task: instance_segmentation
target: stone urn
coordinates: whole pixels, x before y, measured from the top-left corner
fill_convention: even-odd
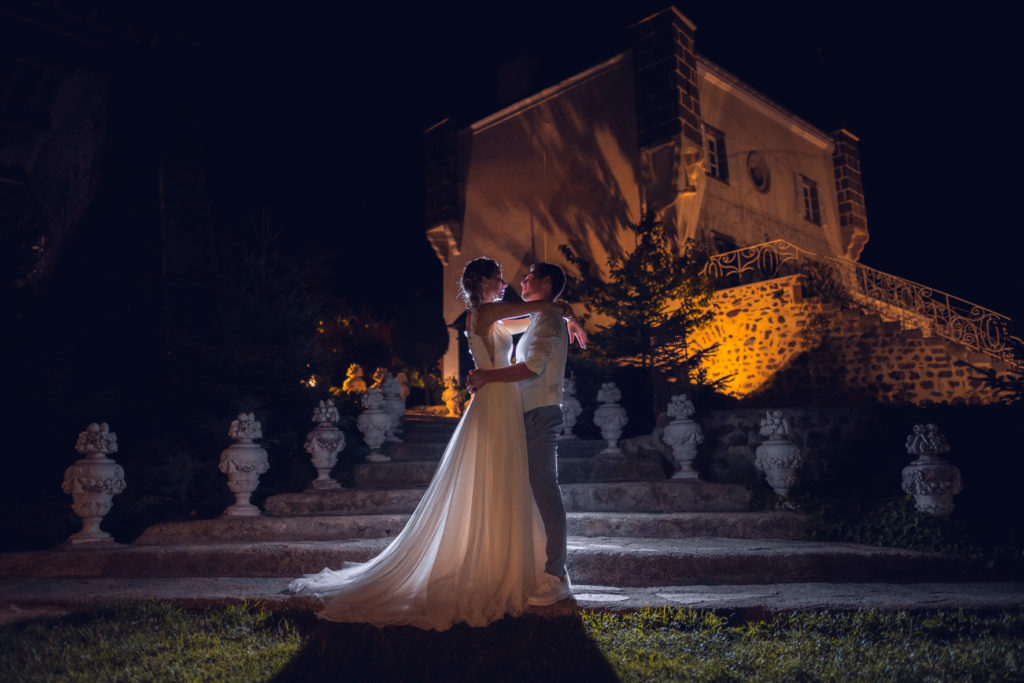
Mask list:
[[[364,371],[361,365],[357,363],[352,363],[348,368],[346,374],[346,379],[343,381],[342,388],[345,392],[352,393],[362,393],[366,391],[367,385],[364,376]]]
[[[401,386],[389,371],[383,378],[381,388],[383,397],[382,408],[389,416],[391,420],[385,435],[386,441],[398,442],[403,441],[400,437],[401,429],[400,423],[405,411],[405,404],[401,397]]]
[[[236,495],[236,502],[224,511],[223,516],[257,516],[261,514],[259,508],[250,502],[250,497],[258,484],[260,475],[269,469],[268,453],[254,441],[262,437],[261,424],[255,418],[253,413],[240,413],[230,426],[228,434],[235,442],[221,453],[219,469],[228,476],[228,487]]]
[[[563,420],[563,428],[562,433],[559,438],[565,440],[575,439],[577,438],[572,431],[582,410],[581,402],[576,397],[576,389],[575,382],[570,378],[565,378],[562,383],[563,393],[563,399],[561,405]]]
[[[391,416],[382,408],[384,399],[381,390],[372,386],[362,397],[362,404],[365,408],[357,419],[357,425],[371,451],[366,460],[372,462],[387,462],[391,459],[379,450],[385,440],[387,432],[391,424]]]
[[[314,410],[312,420],[317,425],[307,435],[305,450],[310,454],[312,463],[319,475],[311,484],[308,490],[329,490],[341,488],[340,484],[330,477],[330,472],[337,462],[338,454],[345,446],[344,434],[336,425],[339,419],[337,408],[332,400],[321,400]]]
[[[126,486],[123,468],[106,455],[117,452],[116,434],[110,431],[107,423],[91,423],[78,437],[75,450],[85,456],[66,469],[61,490],[73,497],[72,509],[82,518],[82,529],[68,538],[68,542],[73,545],[112,541],[110,534],[100,528],[101,520],[111,509],[113,496],[122,492]]]
[[[401,399],[404,405],[407,401],[411,391],[409,385],[408,374],[404,371],[400,371],[394,376],[401,388]]]
[[[768,411],[765,418],[761,420],[760,435],[767,438],[756,450],[755,467],[763,472],[769,485],[777,495],[786,498],[798,479],[797,470],[803,463],[803,459],[798,448],[789,440],[790,430],[788,420],[784,418],[780,410]]]
[[[662,438],[663,442],[671,447],[677,469],[672,478],[677,479],[698,479],[698,474],[692,465],[697,453],[697,447],[704,439],[700,425],[691,418],[695,411],[693,403],[687,395],[677,395],[672,397],[667,409],[668,416],[674,419],[664,427]]]
[[[934,424],[913,426],[913,433],[907,437],[906,448],[908,454],[918,457],[902,470],[902,487],[903,491],[914,496],[916,510],[932,516],[948,516],[954,509],[953,496],[963,489],[959,468],[940,456],[950,450],[945,438]]]
[[[593,421],[600,428],[602,436],[609,444],[599,455],[606,456],[622,456],[622,451],[618,446],[618,442],[622,435],[622,429],[629,422],[625,409],[617,403],[621,398],[621,393],[614,382],[603,383],[597,395],[597,399],[600,404],[595,411]]]
[[[442,394],[442,399],[445,403],[447,416],[454,417],[461,417],[463,410],[463,396],[462,391],[458,387],[457,379],[454,377],[447,377],[444,381],[445,388]]]

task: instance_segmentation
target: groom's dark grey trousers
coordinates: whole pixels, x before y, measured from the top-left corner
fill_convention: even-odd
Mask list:
[[[557,481],[557,441],[562,428],[563,420],[560,405],[538,407],[526,412],[524,416],[526,431],[529,477],[535,500],[542,518],[547,538],[546,550],[547,556],[545,571],[557,577],[565,576],[567,526],[565,509]]]

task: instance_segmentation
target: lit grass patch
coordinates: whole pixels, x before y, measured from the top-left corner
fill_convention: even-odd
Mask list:
[[[121,602],[83,611],[61,618],[43,618],[0,628],[0,678],[13,681],[93,681],[180,680],[254,681],[269,680],[279,672],[302,646],[303,637],[293,621],[262,610],[256,604],[242,604],[206,610],[186,610],[167,603],[147,602]]]
[[[623,681],[696,680],[790,681],[795,680],[932,680],[936,681],[993,680],[1018,680],[1024,677],[1024,613],[1016,612],[985,616],[946,611],[917,614],[902,612],[811,613],[795,614],[731,626],[724,619],[707,612],[668,608],[624,614],[592,613],[582,615],[585,628],[607,658],[616,675]]]

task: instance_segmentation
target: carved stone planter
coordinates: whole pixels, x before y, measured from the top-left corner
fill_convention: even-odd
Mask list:
[[[670,423],[665,426],[662,437],[663,441],[672,448],[673,456],[677,466],[677,470],[673,475],[672,479],[698,479],[698,474],[692,465],[697,453],[697,446],[703,442],[702,428],[691,418],[694,412],[694,405],[686,395],[672,396],[667,410],[668,416],[674,418]]]
[[[411,390],[410,389],[408,377],[407,373],[403,371],[400,371],[394,376],[400,387],[400,393],[403,406],[406,404]]]
[[[82,529],[67,539],[73,545],[111,541],[111,535],[100,528],[101,520],[111,509],[113,496],[122,492],[126,486],[123,468],[106,455],[117,452],[116,434],[109,431],[108,423],[91,423],[78,437],[75,449],[85,456],[66,469],[62,490],[73,497],[72,509],[82,518]]]
[[[790,430],[789,423],[782,415],[781,410],[767,411],[766,418],[761,421],[760,434],[767,439],[756,450],[755,467],[764,472],[768,484],[777,495],[787,499],[790,490],[798,480],[797,469],[803,465],[803,459],[798,448],[789,440]]]
[[[963,486],[959,468],[939,456],[950,450],[945,438],[934,424],[927,425],[914,425],[912,434],[907,437],[906,447],[908,454],[918,457],[902,470],[902,487],[903,491],[914,496],[916,510],[932,516],[948,516],[954,509],[953,496],[962,491]]]
[[[357,425],[371,451],[366,460],[372,462],[388,462],[391,458],[378,450],[385,441],[387,431],[391,424],[391,416],[381,408],[384,400],[380,389],[372,387],[362,396],[362,403],[365,409],[359,416],[357,420]]]
[[[391,420],[385,436],[386,441],[401,442],[400,436],[401,431],[400,422],[405,410],[405,404],[401,397],[401,386],[388,371],[384,376],[381,388],[383,397],[382,408],[389,416]]]
[[[220,460],[219,469],[228,476],[228,487],[236,495],[236,502],[225,510],[223,516],[260,516],[260,509],[250,502],[250,496],[258,485],[259,477],[269,469],[268,453],[253,440],[262,438],[261,426],[252,413],[241,413],[231,424],[228,435],[237,441],[222,452]]]
[[[444,381],[445,388],[442,394],[442,399],[445,403],[447,416],[452,417],[461,417],[463,410],[463,396],[462,392],[458,387],[456,377],[447,377]]]
[[[563,389],[563,400],[561,406],[563,418],[563,431],[559,438],[565,440],[575,439],[577,438],[572,431],[582,410],[581,402],[576,398],[576,391],[575,382],[569,378],[565,378],[562,383]]]
[[[622,450],[618,447],[618,442],[622,435],[622,429],[629,422],[625,409],[617,403],[621,398],[621,394],[614,382],[603,383],[597,395],[597,399],[601,405],[595,410],[594,423],[600,428],[602,436],[609,444],[599,455],[617,457],[622,455]]]
[[[346,392],[351,393],[362,393],[366,391],[367,387],[362,366],[357,363],[351,363],[347,370],[346,377],[341,388]]]
[[[330,490],[342,488],[339,483],[330,477],[330,472],[337,462],[338,454],[345,446],[344,433],[335,426],[340,417],[332,400],[321,400],[313,413],[313,422],[318,424],[308,434],[304,449],[310,454],[313,466],[317,469],[318,475],[308,490]]]

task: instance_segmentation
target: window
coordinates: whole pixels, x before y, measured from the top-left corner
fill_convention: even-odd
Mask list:
[[[729,178],[725,141],[724,133],[705,124],[704,128],[707,163],[707,175],[727,183]]]
[[[803,205],[803,215],[806,220],[815,224],[821,225],[819,196],[817,185],[813,180],[801,175],[800,177],[802,186],[801,190]]]

